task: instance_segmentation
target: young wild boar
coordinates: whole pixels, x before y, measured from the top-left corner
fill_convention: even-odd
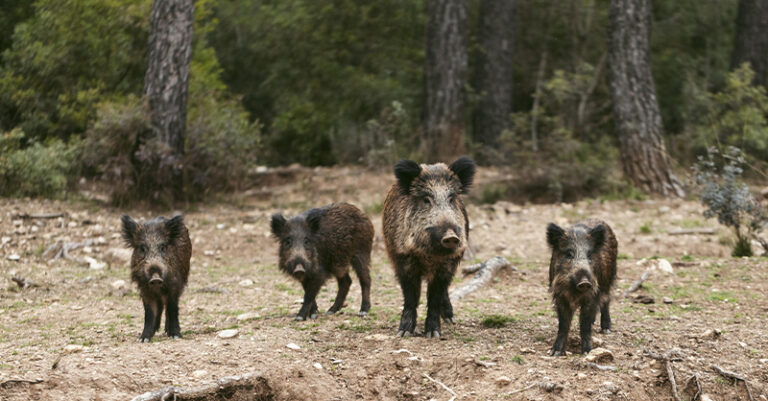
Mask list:
[[[332,314],[337,312],[342,308],[352,282],[349,272],[350,263],[360,282],[362,293],[362,302],[359,315],[366,316],[370,308],[370,257],[374,232],[373,226],[369,218],[355,206],[345,203],[337,203],[320,208],[312,209],[288,220],[280,214],[273,214],[271,221],[272,232],[279,243],[279,267],[281,271],[293,277],[301,283],[305,292],[303,304],[294,320],[304,320],[308,318],[316,318],[318,308],[316,302],[316,297],[321,287],[330,276],[336,277],[338,284],[338,292],[334,303],[327,313]]]
[[[467,193],[475,174],[475,164],[470,158],[461,157],[448,166],[442,163],[427,165],[408,160],[402,160],[395,165],[394,170],[397,181],[389,191],[383,206],[383,232],[387,251],[402,290],[404,301],[398,336],[413,336],[417,319],[417,311],[423,278],[427,282],[427,314],[424,333],[428,337],[440,337],[440,316],[453,323],[453,310],[448,294],[448,288],[466,248],[469,234],[469,222],[461,195]]]
[[[166,310],[165,331],[169,337],[176,339],[182,337],[178,318],[179,308],[179,299],[187,283],[190,265],[191,245],[188,232],[181,215],[168,219],[161,217],[139,224],[125,214],[122,218],[122,234],[127,245],[133,249],[131,261],[131,278],[138,286],[145,312],[144,328],[139,341],[148,343],[159,328],[163,310]]]
[[[591,329],[599,307],[601,315],[601,332],[610,334],[611,322],[609,309],[610,293],[616,274],[617,241],[611,228],[604,221],[589,219],[564,229],[550,222],[547,228],[547,241],[552,250],[549,272],[549,283],[558,317],[558,334],[549,354],[555,356],[564,355],[569,331],[573,315],[577,308],[581,308],[579,321],[582,353],[588,353],[591,349]]]

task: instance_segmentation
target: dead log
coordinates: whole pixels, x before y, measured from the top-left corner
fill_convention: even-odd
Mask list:
[[[715,365],[712,365],[711,368],[717,373],[721,376],[727,378],[731,379],[735,384],[739,381],[744,382],[745,387],[747,391],[750,401],[755,401],[747,381],[744,377],[733,372],[725,370]]]
[[[716,235],[716,229],[710,228],[691,228],[689,229],[680,229],[668,232],[668,235],[676,236],[677,235]]]
[[[16,384],[26,383],[27,384],[37,384],[42,383],[45,381],[41,379],[10,379],[0,383],[0,388],[7,388],[12,386]]]
[[[639,289],[643,283],[645,281],[649,278],[654,268],[650,268],[643,273],[640,278],[636,281],[626,290],[624,292],[621,297],[627,297],[627,295]]]
[[[39,287],[39,285],[24,278],[19,276],[15,276],[10,279],[17,284],[20,288],[25,289],[32,287]]]
[[[90,239],[83,242],[77,242],[65,243],[58,241],[50,246],[43,252],[42,257],[50,263],[60,258],[69,260],[73,260],[81,264],[87,264],[88,262],[78,258],[74,258],[69,255],[69,252],[73,251],[79,248],[93,245],[94,241]]]
[[[42,214],[38,214],[20,213],[22,214],[17,214],[12,218],[17,219],[53,219],[65,216],[65,213],[54,213]]]
[[[267,399],[273,395],[273,390],[269,385],[267,379],[255,373],[249,373],[239,376],[230,376],[219,379],[215,384],[188,388],[169,386],[134,397],[131,401],[155,401],[176,400],[180,401],[191,400],[247,399]]]
[[[475,273],[473,278],[466,284],[456,289],[450,293],[450,298],[452,302],[456,302],[465,296],[475,291],[490,281],[495,276],[497,272],[503,268],[508,268],[516,270],[506,259],[500,256],[496,256],[484,262],[463,268],[461,272]]]
[[[618,368],[614,366],[608,365],[601,365],[591,362],[587,362],[585,366],[599,370],[606,371],[618,371]]]
[[[651,351],[645,351],[645,355],[651,358],[659,361],[665,363],[665,368],[671,387],[672,394],[675,401],[681,401],[678,393],[677,386],[672,365],[673,361],[682,361],[682,355],[678,349],[672,349],[663,355],[655,353]]]

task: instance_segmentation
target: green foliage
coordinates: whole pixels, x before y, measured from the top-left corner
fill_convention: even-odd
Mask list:
[[[21,129],[16,129],[0,135],[0,196],[41,196],[52,197],[60,194],[67,189],[70,177],[77,171],[77,145],[69,145],[58,139],[52,139],[44,144],[34,141],[28,146],[22,148],[21,143],[27,139]]]
[[[366,157],[373,146],[379,145],[378,139],[370,137],[379,131],[367,123],[375,117],[381,121],[395,100],[412,116],[418,116],[422,73],[424,20],[422,0],[354,0],[308,1],[304,0],[264,1],[235,0],[218,4],[215,15],[221,22],[212,34],[212,42],[225,69],[224,79],[232,90],[242,94],[245,107],[264,122],[267,130],[265,144],[270,151],[265,154],[270,163],[330,164],[336,162],[356,162]],[[352,152],[346,146],[357,141]]]
[[[482,323],[484,327],[491,328],[500,328],[504,326],[508,323],[518,321],[515,317],[511,316],[497,315],[490,315],[483,318]]]
[[[693,166],[696,182],[700,190],[699,196],[703,205],[707,207],[703,215],[708,218],[717,217],[719,223],[731,228],[736,238],[732,256],[752,256],[751,243],[753,235],[761,231],[766,218],[766,214],[759,202],[753,197],[748,188],[741,179],[742,171],[745,160],[740,149],[730,146],[725,154],[713,147],[708,149],[706,157],[700,155],[698,164]]]
[[[763,87],[752,85],[754,74],[747,63],[738,69],[728,74],[725,87],[719,92],[702,94],[698,96],[699,102],[698,106],[692,113],[698,123],[693,125],[692,129],[698,146],[705,147],[716,145],[720,147],[733,146],[744,149],[746,153],[763,162],[768,162],[768,95]]]
[[[138,92],[142,87],[146,52],[148,17],[152,0],[38,0],[34,4],[35,16],[15,26],[12,46],[4,52],[0,69],[0,129],[9,129],[19,126],[29,138],[41,139],[51,137],[67,138],[74,133],[82,133],[95,114],[98,103],[116,95]]]

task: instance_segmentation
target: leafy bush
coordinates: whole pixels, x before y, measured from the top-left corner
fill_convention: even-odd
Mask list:
[[[698,163],[693,166],[696,182],[700,187],[700,199],[707,208],[704,213],[706,218],[717,217],[719,223],[731,228],[736,238],[736,242],[732,252],[732,256],[752,256],[751,243],[752,237],[761,230],[766,220],[765,212],[741,179],[743,171],[741,167],[745,162],[741,149],[734,147],[728,147],[725,154],[713,147],[708,149],[706,157],[700,155]]]
[[[51,140],[44,144],[34,141],[22,149],[21,145],[26,139],[24,134],[19,128],[0,135],[0,196],[38,196],[53,197],[59,195],[67,189],[69,182],[68,177],[75,175],[77,168],[78,147],[74,144],[69,145],[58,139]]]

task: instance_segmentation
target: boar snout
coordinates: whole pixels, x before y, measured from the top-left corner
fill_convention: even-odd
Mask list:
[[[458,247],[460,243],[460,239],[453,229],[448,229],[442,237],[441,242],[444,247],[454,249]]]
[[[304,267],[300,262],[299,264],[297,264],[293,270],[293,276],[299,280],[302,280],[306,271]]]
[[[581,281],[577,284],[577,288],[581,291],[586,291],[591,289],[592,285],[588,278],[585,277],[581,279]]]
[[[154,265],[149,268],[148,274],[149,272],[149,278],[148,282],[150,286],[154,287],[158,287],[162,285],[164,281],[163,274],[162,275],[163,270],[158,266]]]
[[[571,280],[572,284],[578,291],[582,292],[589,291],[593,289],[594,283],[592,275],[588,270],[584,269],[580,269],[573,275]]]

